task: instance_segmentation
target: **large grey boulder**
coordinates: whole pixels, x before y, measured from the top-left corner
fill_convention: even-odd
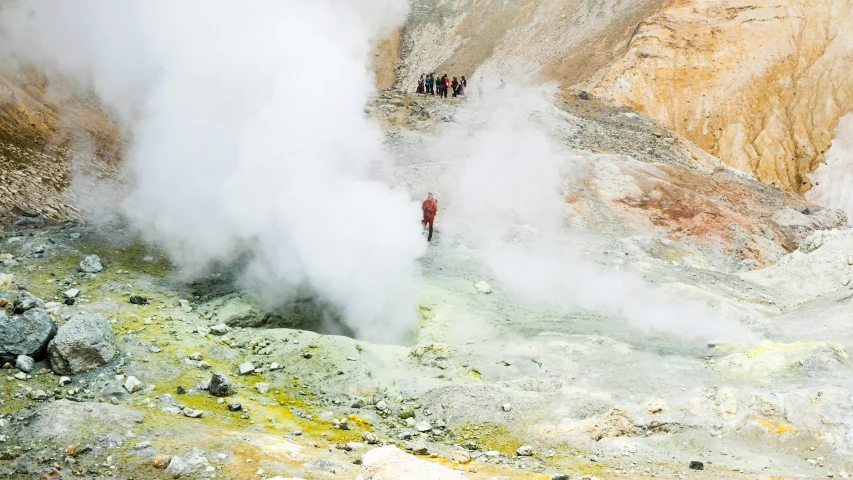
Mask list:
[[[98,273],[102,271],[103,267],[100,258],[96,255],[88,255],[80,262],[79,267],[80,271],[87,273]]]
[[[69,375],[76,374],[97,368],[106,364],[114,358],[117,352],[114,334],[106,317],[100,314],[90,314],[78,313],[65,324],[59,328],[54,339],[48,346],[48,357],[54,372],[63,375]]]
[[[15,362],[18,356],[25,355],[37,359],[43,358],[48,344],[57,332],[57,327],[48,313],[41,309],[36,308],[28,310],[21,315],[14,316],[10,318],[0,309],[0,359],[4,362]]]

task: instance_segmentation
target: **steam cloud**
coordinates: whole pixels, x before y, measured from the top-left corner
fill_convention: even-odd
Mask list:
[[[623,318],[633,327],[642,331],[670,334],[686,340],[728,340],[751,341],[757,337],[737,321],[721,316],[702,303],[680,301],[631,274],[607,269],[585,258],[570,244],[563,230],[565,197],[574,183],[575,168],[571,157],[559,155],[544,124],[535,119],[553,107],[548,90],[509,88],[498,97],[488,96],[481,102],[472,102],[457,115],[461,127],[455,128],[440,155],[446,156],[453,150],[462,160],[449,174],[446,181],[447,205],[443,230],[474,243],[481,257],[503,289],[529,302],[567,308],[578,307]]]
[[[804,196],[810,201],[826,207],[842,209],[847,213],[848,219],[853,220],[853,112],[842,117],[836,130],[836,135],[831,147],[826,154],[827,163],[819,167],[810,178],[815,186]]]
[[[370,168],[385,157],[380,129],[364,116],[364,105],[374,89],[369,65],[371,41],[401,22],[407,10],[407,0],[150,1],[130,2],[82,0],[73,2],[28,1],[5,4],[2,12],[5,53],[92,87],[120,121],[130,141],[125,160],[132,190],[118,208],[148,239],[166,247],[173,261],[188,272],[202,272],[213,262],[230,260],[242,252],[252,252],[242,280],[263,298],[280,304],[307,290],[340,308],[344,320],[361,338],[383,342],[397,342],[413,321],[419,258],[425,249],[418,222],[420,210],[407,194],[370,179]]]

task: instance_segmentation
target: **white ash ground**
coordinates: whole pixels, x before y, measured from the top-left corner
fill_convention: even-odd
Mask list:
[[[0,472],[26,479],[50,469],[70,478],[167,478],[154,464],[157,455],[179,457],[168,474],[181,470],[185,478],[355,478],[363,469],[353,463],[374,446],[366,432],[437,461],[465,448],[473,461],[450,463],[467,478],[549,478],[563,473],[573,478],[693,478],[842,477],[852,469],[853,377],[847,352],[853,347],[851,328],[853,235],[849,230],[809,233],[829,220],[793,210],[808,221],[796,233],[806,239],[793,254],[780,253],[781,235],[755,247],[782,258],[775,266],[757,271],[688,236],[674,243],[660,227],[627,223],[604,201],[590,218],[567,206],[562,240],[602,268],[634,274],[672,294],[705,302],[766,338],[766,343],[709,345],[633,329],[619,316],[576,308],[531,305],[512,296],[481,261],[475,245],[443,233],[440,209],[436,237],[422,263],[424,282],[420,303],[421,321],[411,345],[382,347],[343,337],[269,326],[291,325],[295,317],[268,314],[245,294],[234,294],[226,271],[188,286],[170,274],[168,263],[153,248],[137,245],[124,233],[77,226],[7,227],[0,247],[10,288],[23,287],[49,301],[60,301],[68,288],[80,289],[74,305],[50,305],[59,325],[76,312],[101,312],[112,319],[120,355],[104,368],[72,377],[64,386],[42,361],[24,381],[9,374],[2,386]],[[417,195],[437,187],[450,159],[435,159],[423,145],[436,140],[433,129],[457,104],[423,100],[431,116],[410,123],[406,96],[391,96],[374,107],[405,118],[405,129],[392,128],[388,143],[398,158],[389,178]],[[638,136],[660,143],[664,164],[686,169],[694,159],[683,148],[657,138],[653,125],[631,128],[583,117],[585,135],[574,130],[576,120],[568,116],[551,127],[569,131],[574,142],[600,147],[570,147],[578,161],[615,165],[654,161],[655,154],[636,155],[637,160],[607,157],[614,148],[636,149]],[[237,391],[221,402],[202,388],[213,372],[226,373]],[[79,274],[75,265],[92,252],[102,257],[103,273]],[[777,213],[797,204],[756,185],[755,189]],[[129,375],[140,379],[141,389],[131,394],[125,387]],[[132,293],[149,298],[149,305],[129,304]],[[705,471],[688,470],[689,461],[704,461]],[[633,180],[606,185],[630,191]],[[475,285],[487,281],[493,292],[484,295]],[[48,399],[32,400],[33,390],[45,390]],[[585,201],[598,201],[598,191],[586,191]],[[530,447],[532,456],[518,455],[520,447]],[[747,232],[747,243],[763,234]]]

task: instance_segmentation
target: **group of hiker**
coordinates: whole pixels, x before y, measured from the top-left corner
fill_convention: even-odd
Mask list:
[[[462,75],[461,80],[456,77],[451,78],[446,74],[441,77],[436,78],[435,74],[421,74],[418,83],[416,92],[419,94],[430,95],[437,95],[440,97],[447,98],[448,92],[452,92],[453,97],[461,96],[465,95],[468,84],[466,77]]]

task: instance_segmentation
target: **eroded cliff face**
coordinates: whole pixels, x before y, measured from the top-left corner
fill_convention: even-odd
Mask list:
[[[627,53],[613,64],[595,90],[597,94],[609,97],[636,109],[686,137],[735,168],[754,173],[760,181],[801,194],[813,186],[808,177],[823,161],[839,119],[853,108],[853,2],[846,0],[678,0],[642,24],[633,39]]]
[[[40,212],[54,219],[77,218],[80,212],[66,190],[74,176],[82,176],[113,174],[118,170],[121,149],[119,129],[95,99],[58,82],[49,85],[45,75],[29,67],[2,70],[0,74],[0,212]],[[85,187],[80,191],[86,195],[92,194]]]
[[[630,39],[639,23],[662,8],[665,0],[412,0],[410,14],[403,31],[400,67],[397,72],[398,86],[411,91],[420,73],[434,72],[454,76],[484,76],[486,83],[497,82],[501,79],[557,81],[567,86],[584,80],[624,53]]]

